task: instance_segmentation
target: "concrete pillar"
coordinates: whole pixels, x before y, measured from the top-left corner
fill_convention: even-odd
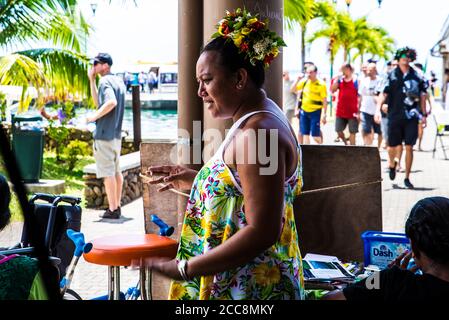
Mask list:
[[[226,10],[233,11],[238,8],[245,8],[253,14],[259,13],[259,16],[262,20],[269,19],[269,28],[282,37],[283,31],[283,0],[204,0],[204,44],[208,43],[211,35],[216,31],[216,24],[224,17]],[[264,87],[268,96],[280,106],[282,105],[282,53],[277,57],[266,71],[266,78]],[[224,131],[232,125],[232,120],[224,121],[220,119],[213,119],[208,112],[204,112],[204,130],[213,128],[219,130],[224,138]],[[208,141],[204,141],[205,149],[208,145]],[[217,143],[213,148],[215,151],[219,144]],[[209,159],[203,159],[206,161]]]

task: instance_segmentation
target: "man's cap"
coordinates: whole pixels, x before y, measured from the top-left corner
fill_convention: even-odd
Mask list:
[[[96,57],[93,59],[93,63],[94,62],[106,63],[111,66],[113,63],[113,61],[111,57],[108,53],[98,53]]]

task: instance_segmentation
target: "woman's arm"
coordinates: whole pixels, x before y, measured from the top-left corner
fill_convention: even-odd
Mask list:
[[[284,185],[286,174],[285,155],[286,149],[278,139],[274,142],[279,144],[278,153],[271,159],[276,162],[277,171],[273,174],[261,174],[261,169],[265,168],[257,158],[257,164],[237,164],[237,170],[239,174],[243,191],[245,209],[245,215],[248,225],[215,249],[202,256],[195,257],[189,260],[187,272],[190,277],[202,275],[211,275],[243,265],[249,262],[273,245],[280,238],[281,225],[284,203]],[[244,150],[247,157],[252,150],[246,146],[255,145],[249,130],[245,130],[237,139],[236,150]],[[265,150],[270,150],[269,134],[267,133]]]

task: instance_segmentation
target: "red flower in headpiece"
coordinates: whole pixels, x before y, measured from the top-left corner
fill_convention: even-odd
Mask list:
[[[259,30],[264,28],[265,24],[264,23],[260,21],[257,21],[253,23],[252,26],[255,30]]]
[[[264,64],[268,65],[271,64],[272,60],[273,62],[274,56],[274,55],[270,53],[270,54],[267,55],[264,60]]]
[[[244,52],[248,51],[249,47],[247,43],[246,42],[242,42],[241,47],[240,45],[240,49],[243,53]]]

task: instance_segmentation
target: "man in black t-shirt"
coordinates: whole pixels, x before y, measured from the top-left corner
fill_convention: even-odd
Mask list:
[[[418,123],[419,119],[425,128],[427,115],[426,110],[426,96],[427,86],[424,80],[409,64],[416,59],[416,53],[414,49],[406,47],[398,50],[395,58],[398,59],[399,65],[388,74],[385,85],[380,94],[375,118],[377,123],[381,123],[381,106],[388,97],[388,133],[389,145],[388,149],[389,159],[389,176],[391,180],[395,179],[399,156],[402,151],[402,143],[405,142],[406,156],[406,163],[404,185],[409,189],[415,188],[409,179],[413,160],[413,147],[418,137]]]
[[[418,201],[412,209],[407,221],[405,231],[410,240],[412,251],[406,252],[400,256],[391,264],[389,269],[383,270],[355,284],[347,286],[343,291],[338,290],[330,292],[322,299],[329,300],[378,301],[390,302],[418,300],[436,301],[441,300],[449,301],[449,199],[442,197],[430,197]],[[416,265],[407,270],[412,256]],[[419,269],[422,274],[416,274]]]

